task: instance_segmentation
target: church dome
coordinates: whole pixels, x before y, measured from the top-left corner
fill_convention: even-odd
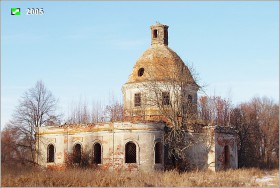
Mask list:
[[[189,69],[182,60],[173,50],[168,47],[168,26],[157,23],[151,27],[151,47],[145,51],[137,61],[133,68],[132,72],[129,77],[127,84],[134,83],[150,81],[182,81],[187,83],[193,85],[197,86],[193,78]]]

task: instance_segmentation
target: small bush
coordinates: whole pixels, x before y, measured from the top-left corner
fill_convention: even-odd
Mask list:
[[[71,153],[66,156],[66,161],[65,163],[67,168],[77,168],[75,167],[84,168],[88,168],[96,166],[93,164],[91,164],[91,158],[90,153],[82,153],[81,157],[78,163],[75,155]]]

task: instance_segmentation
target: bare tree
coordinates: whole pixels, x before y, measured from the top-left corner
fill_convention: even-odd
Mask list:
[[[107,120],[111,122],[122,121],[123,119],[123,111],[122,104],[117,101],[113,104],[109,105],[106,106],[105,111],[106,119],[109,119]]]
[[[239,157],[239,166],[241,167],[245,166],[264,167],[266,168],[277,167],[279,164],[279,105],[274,103],[274,102],[266,97],[261,98],[253,98],[250,102],[242,103],[233,109],[231,113],[230,123],[238,130],[239,145],[239,149],[238,153]]]
[[[91,122],[94,123],[104,122],[105,121],[104,108],[104,107],[100,101],[95,101],[92,103],[91,116]]]
[[[276,157],[276,153],[279,153],[279,106],[276,104],[270,99],[266,97],[262,97],[264,98],[254,98],[253,101],[257,103],[259,110],[258,119],[260,128],[261,136],[261,157],[263,165],[270,168],[276,161],[275,159]]]
[[[106,119],[107,120],[111,122],[122,121],[123,119],[123,106],[121,102],[115,99],[114,95],[111,95],[110,100],[108,105],[106,105],[104,112]]]
[[[90,123],[91,119],[91,115],[88,104],[86,100],[82,103],[80,98],[78,104],[71,103],[71,111],[66,122],[72,124],[83,124]]]
[[[194,72],[192,67],[187,67],[183,62],[178,60],[176,64],[170,64],[162,62],[156,62],[156,68],[151,67],[145,71],[145,81],[139,83],[138,88],[141,94],[141,106],[140,110],[147,112],[152,112],[157,115],[156,120],[161,120],[167,123],[165,138],[165,144],[167,148],[169,160],[167,161],[172,161],[173,165],[178,168],[182,168],[179,165],[185,164],[187,156],[187,149],[197,140],[192,138],[186,139],[188,131],[194,127],[197,121],[197,105],[196,101],[197,95],[197,91],[199,87],[196,83],[192,73]]]
[[[112,95],[109,100],[107,105],[106,106],[102,104],[100,103],[102,102],[93,102],[92,105],[91,110],[86,100],[85,100],[82,104],[81,99],[78,104],[71,103],[71,111],[66,122],[72,124],[80,124],[95,123],[99,123],[107,121],[113,122],[118,121],[122,121],[123,119],[123,107],[120,101],[116,100],[114,96]]]
[[[22,152],[20,152],[18,145],[19,145],[18,141],[18,132],[19,130],[15,127],[10,126],[12,125],[7,124],[3,130],[1,132],[1,160],[2,164],[8,164],[17,162],[21,161],[22,157]]]
[[[29,150],[30,162],[35,162],[35,144],[36,140],[35,135],[36,128],[41,127],[47,125],[50,121],[55,124],[59,122],[60,116],[56,114],[57,101],[50,91],[46,89],[45,84],[41,81],[37,81],[34,87],[25,92],[21,99],[19,101],[19,105],[17,106],[10,123],[11,124],[18,129],[19,133],[18,137],[21,141],[20,146]]]
[[[201,96],[198,101],[198,117],[200,121],[204,124],[208,125],[212,125],[229,126],[230,122],[230,113],[232,109],[232,105],[230,100],[228,99],[223,98],[219,96]]]

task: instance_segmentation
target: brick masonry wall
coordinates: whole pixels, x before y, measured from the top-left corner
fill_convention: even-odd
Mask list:
[[[231,128],[227,127],[225,128],[221,127],[217,127],[215,131],[215,160],[216,162],[215,167],[216,171],[220,170],[224,170],[230,168],[234,169],[238,168],[238,162],[237,143],[237,136],[235,131]],[[226,145],[228,148],[228,153],[226,153]],[[225,161],[228,160],[228,162]]]
[[[39,129],[39,146],[37,145],[37,149],[39,150],[38,163],[43,166],[53,168],[63,166],[65,162],[65,158],[67,154],[73,152],[74,145],[79,143],[82,147],[82,152],[92,154],[93,152],[93,145],[98,142],[102,148],[102,157],[101,164],[97,166],[103,169],[116,170],[124,169],[129,170],[151,171],[161,169],[164,167],[163,162],[160,164],[155,164],[155,154],[154,149],[156,142],[160,142],[164,145],[163,136],[163,129],[164,125],[159,123],[142,124],[122,123],[114,123],[105,125],[83,126],[61,127],[44,127]],[[128,142],[133,142],[136,146],[136,163],[125,163],[125,144]],[[47,149],[49,144],[53,144],[55,147],[55,160],[51,163],[47,163]]]

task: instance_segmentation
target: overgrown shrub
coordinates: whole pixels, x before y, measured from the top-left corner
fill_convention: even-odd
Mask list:
[[[74,153],[69,153],[67,156],[66,154],[65,163],[67,168],[89,168],[96,167],[96,165],[92,164],[92,160],[90,152],[85,152],[81,154],[80,160],[78,160],[80,162],[77,162],[77,157]]]

